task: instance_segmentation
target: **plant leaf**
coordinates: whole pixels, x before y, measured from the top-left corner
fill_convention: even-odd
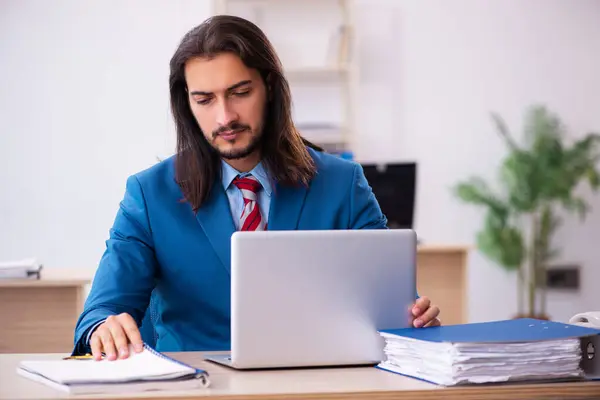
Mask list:
[[[562,203],[566,210],[577,213],[577,214],[582,222],[584,220],[589,210],[588,204],[581,198],[575,197],[576,198],[567,197],[569,198],[563,199]]]
[[[525,256],[525,249],[522,235],[519,229],[508,224],[506,215],[499,213],[495,213],[493,209],[489,209],[486,216],[483,229],[477,235],[477,245],[481,252],[491,260],[509,270],[515,270],[520,268]]]
[[[515,151],[519,150],[519,147],[516,142],[511,135],[505,122],[501,116],[496,113],[491,113],[492,122],[493,121],[497,131],[504,140],[506,144],[510,150]]]
[[[537,240],[535,244],[537,251],[536,258],[539,264],[537,265],[544,267],[558,254],[558,250],[551,248],[551,239],[561,223],[560,219],[555,215],[552,209],[548,204],[542,210],[539,222],[538,232],[536,236]]]
[[[537,175],[538,171],[536,169],[535,161],[529,153],[520,150],[514,152],[507,156],[502,165],[501,170],[501,178],[507,191],[510,205],[512,207],[520,212],[528,213],[534,210],[537,204],[540,190],[539,179]]]
[[[454,191],[455,195],[467,203],[477,205],[490,207],[498,213],[508,213],[508,207],[502,199],[495,195],[485,182],[480,177],[473,177],[468,180],[460,183],[455,186]]]

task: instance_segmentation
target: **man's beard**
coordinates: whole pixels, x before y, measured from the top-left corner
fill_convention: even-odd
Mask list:
[[[216,149],[222,158],[230,160],[242,159],[250,155],[256,151],[259,147],[261,143],[261,136],[257,135],[252,137],[251,141],[245,148],[226,151],[222,151],[217,148]]]
[[[230,130],[236,132],[247,132],[251,135],[251,141],[245,148],[226,151],[221,150],[217,147],[213,145],[212,147],[217,151],[222,158],[229,160],[235,160],[244,158],[250,155],[260,147],[262,137],[261,133],[252,136],[252,131],[249,126],[237,123],[235,122],[227,126],[219,128],[212,133],[213,140],[217,138],[221,132],[228,131]]]

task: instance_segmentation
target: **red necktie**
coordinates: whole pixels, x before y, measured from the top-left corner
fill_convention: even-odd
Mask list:
[[[251,175],[242,178],[237,177],[233,180],[233,184],[237,186],[241,190],[244,202],[244,206],[242,214],[240,218],[240,231],[252,231],[267,230],[266,222],[262,219],[257,200],[257,194],[261,187],[260,183],[256,178]]]

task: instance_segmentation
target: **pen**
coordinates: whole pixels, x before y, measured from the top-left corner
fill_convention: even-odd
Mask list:
[[[93,355],[89,354],[85,354],[85,355],[72,356],[64,357],[63,360],[86,360],[93,359]]]

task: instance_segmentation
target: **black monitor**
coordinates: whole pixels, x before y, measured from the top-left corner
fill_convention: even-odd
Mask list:
[[[366,177],[376,197],[383,212],[388,220],[388,227],[394,229],[400,229],[404,228],[413,229],[414,216],[416,192],[416,163],[401,163],[369,164],[365,163],[360,165],[362,165]]]

